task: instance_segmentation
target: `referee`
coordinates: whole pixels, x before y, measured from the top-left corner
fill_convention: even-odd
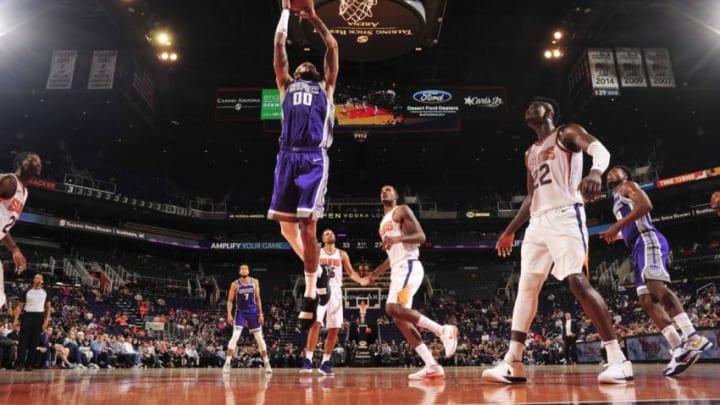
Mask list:
[[[22,371],[24,368],[29,371],[33,370],[33,364],[36,348],[40,345],[41,337],[41,333],[47,328],[50,317],[51,307],[49,293],[42,287],[43,281],[43,275],[39,273],[34,276],[32,288],[21,295],[15,313],[14,322],[13,326],[17,331],[19,328],[19,344],[15,368],[16,371]]]

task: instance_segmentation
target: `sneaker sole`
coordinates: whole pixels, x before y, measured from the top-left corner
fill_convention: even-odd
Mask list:
[[[605,384],[625,384],[629,383],[634,382],[634,376],[629,377],[621,378],[598,379],[599,382]]]
[[[490,376],[483,375],[482,378],[485,381],[496,383],[509,384],[520,384],[528,382],[526,377],[498,377],[490,375]]]
[[[684,363],[682,364],[678,364],[676,368],[670,372],[668,368],[664,368],[662,372],[664,376],[668,377],[673,376],[680,374],[689,368],[692,363],[688,364]]]
[[[424,374],[426,375],[416,377],[408,376],[408,379],[413,381],[417,381],[428,380],[432,381],[445,379],[445,375],[443,373],[442,375],[438,374]]]

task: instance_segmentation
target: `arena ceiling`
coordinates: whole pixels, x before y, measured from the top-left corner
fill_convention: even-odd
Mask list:
[[[546,2],[494,0],[425,0],[424,4],[442,9],[442,25],[438,24],[437,44],[421,43],[421,50],[385,60],[369,62],[341,61],[341,81],[363,83],[380,80],[422,84],[451,84],[505,87],[508,95],[508,116],[502,120],[464,122],[456,133],[370,136],[369,143],[357,144],[350,135],[339,134],[333,149],[333,180],[339,188],[348,188],[348,178],[359,184],[363,195],[375,196],[377,182],[416,184],[468,183],[467,173],[473,173],[472,181],[495,181],[522,184],[522,153],[533,137],[522,122],[522,112],[533,95],[544,94],[560,98],[567,117],[582,123],[609,144],[640,144],[676,134],[666,145],[690,137],[707,152],[717,145],[718,115],[720,80],[720,5],[710,0],[559,0]],[[0,72],[12,72],[0,80],[0,90],[6,107],[0,109],[0,117],[6,123],[0,144],[5,163],[13,150],[32,148],[53,156],[57,169],[86,168],[100,178],[122,180],[121,172],[144,173],[155,184],[171,179],[179,190],[221,198],[227,194],[269,193],[277,135],[264,133],[261,123],[218,123],[212,119],[215,96],[218,87],[273,86],[272,41],[279,10],[277,1],[216,0],[209,3],[181,0],[59,0],[54,2],[9,0],[0,7],[4,28],[0,25]],[[599,98],[575,102],[568,95],[568,72],[587,46],[669,47],[679,88],[666,92],[628,92],[615,99]],[[157,99],[154,111],[148,111],[127,89],[100,94],[78,91],[55,93],[43,90],[51,49],[116,49],[123,50],[157,74]],[[170,28],[180,60],[172,65],[160,63],[146,37],[153,29]],[[542,57],[557,28],[566,34],[560,44],[565,57],[550,62]],[[289,47],[291,65],[306,59],[320,61],[322,54],[297,43]],[[133,78],[127,73],[115,79],[128,84]]]

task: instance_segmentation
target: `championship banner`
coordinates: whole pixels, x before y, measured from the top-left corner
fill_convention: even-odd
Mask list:
[[[616,71],[613,51],[609,48],[587,48],[587,55],[591,76],[593,92],[596,96],[615,96],[620,95],[618,79]]]
[[[222,88],[217,91],[215,110],[215,119],[218,121],[243,121],[258,120],[261,116],[260,112],[261,108],[261,89],[257,88]]]
[[[88,90],[105,90],[114,88],[113,87],[118,51],[117,50],[95,50],[93,53],[89,79],[88,82]]]
[[[71,89],[76,61],[77,59],[77,50],[53,50],[48,79],[46,85],[46,90],[56,90]]]
[[[620,83],[622,87],[647,87],[647,81],[643,64],[642,53],[639,48],[616,48],[615,53],[620,76]]]
[[[675,88],[676,86],[672,65],[671,63],[668,49],[662,48],[645,48],[643,51],[651,87]]]

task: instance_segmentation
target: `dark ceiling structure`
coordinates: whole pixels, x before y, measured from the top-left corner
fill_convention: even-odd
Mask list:
[[[370,129],[368,143],[357,143],[351,134],[338,134],[330,154],[333,166],[329,193],[375,196],[378,182],[406,183],[414,188],[490,184],[505,191],[523,191],[522,155],[534,136],[522,123],[522,112],[531,97],[542,94],[560,99],[565,118],[581,123],[606,143],[616,158],[642,160],[649,152],[667,151],[667,174],[717,162],[720,90],[720,5],[710,0],[560,0],[545,2],[494,0],[422,0],[428,26],[411,50],[382,60],[341,62],[340,82],[366,84],[380,81],[405,85],[497,86],[506,89],[507,113],[503,120],[463,120],[452,133],[374,134]],[[273,87],[272,40],[280,9],[277,1],[98,0],[8,1],[0,5],[0,64],[0,155],[7,166],[14,151],[33,148],[48,156],[50,172],[57,177],[70,170],[81,171],[128,189],[182,196],[205,195],[218,200],[228,196],[237,199],[269,195],[277,134],[265,131],[262,122],[219,122],[213,119],[216,91],[223,87]],[[671,54],[677,88],[629,90],[616,97],[573,98],[568,88],[568,75],[587,47],[666,47]],[[52,51],[60,49],[78,49],[78,76],[86,75],[93,49],[118,49],[114,88],[105,92],[90,91],[79,82],[67,91],[52,91],[45,88]],[[163,63],[150,40],[153,32],[164,29],[172,33],[173,50],[180,56],[176,63]],[[304,60],[321,61],[323,52],[295,35],[288,48],[292,66]],[[695,149],[693,162],[670,160],[673,152]],[[562,59],[545,60],[543,51],[554,46],[562,49]],[[143,76],[151,79],[152,102],[142,97]],[[556,29],[565,35],[559,44],[551,44]]]

